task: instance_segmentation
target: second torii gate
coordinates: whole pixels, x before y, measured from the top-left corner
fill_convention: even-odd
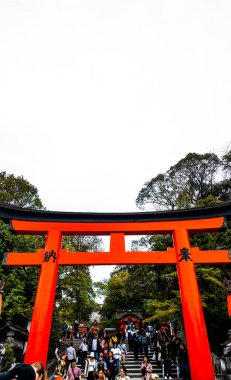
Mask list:
[[[0,217],[11,223],[11,230],[18,234],[47,235],[44,250],[39,250],[35,253],[17,253],[13,252],[6,254],[5,265],[31,266],[41,266],[40,275],[25,358],[25,362],[30,363],[41,361],[46,364],[53,312],[59,265],[106,265],[128,264],[132,265],[175,264],[177,268],[182,307],[192,379],[197,380],[201,379],[201,369],[199,363],[203,362],[203,380],[211,380],[215,378],[201,302],[194,264],[231,264],[229,250],[201,251],[197,248],[191,248],[189,237],[190,233],[198,233],[219,231],[225,226],[225,217],[231,218],[231,203],[226,203],[222,205],[200,209],[179,210],[170,212],[109,214],[91,213],[68,213],[28,210],[0,204]],[[110,252],[69,252],[61,247],[62,235],[110,235]],[[142,252],[125,252],[125,235],[153,235],[155,234],[172,234],[174,246],[166,251]],[[231,300],[228,296],[228,310],[231,311]]]

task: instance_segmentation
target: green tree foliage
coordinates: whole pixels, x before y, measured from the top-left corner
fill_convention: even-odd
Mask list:
[[[196,204],[210,195],[214,195],[217,199],[222,200],[225,198],[229,201],[230,197],[230,183],[226,180],[219,182],[217,177],[221,169],[228,166],[222,160],[220,160],[217,155],[210,153],[203,154],[189,153],[175,165],[170,168],[165,174],[159,174],[148,182],[146,182],[144,186],[140,191],[136,200],[137,206],[143,209],[148,206],[149,208],[161,210],[162,209],[177,209],[193,207]],[[223,190],[223,196],[221,191],[218,191],[222,188]]]
[[[168,247],[172,247],[173,246],[172,237],[169,235],[146,235],[148,236],[143,236],[138,240],[133,240],[131,244],[131,250],[134,251],[162,251],[167,250]]]
[[[176,271],[173,266],[153,266],[143,265],[131,266],[120,266],[116,267],[109,280],[105,300],[101,310],[102,316],[112,319],[117,309],[140,310],[148,322],[158,323],[162,321],[168,321],[170,317],[169,313],[170,304],[172,305],[171,314],[177,315],[178,319],[182,321],[179,290]],[[163,302],[162,311],[154,309],[154,304],[160,306]],[[169,301],[168,305],[168,310],[166,310],[167,301]],[[177,298],[178,303],[175,302]]]
[[[105,279],[102,281],[94,282],[94,288],[96,292],[99,297],[106,297],[108,288],[108,281],[109,280]]]
[[[127,296],[128,292],[127,291],[127,285],[129,281],[129,275],[127,271],[122,271],[114,270],[107,284],[107,290],[106,295],[103,306],[102,305],[101,311],[102,315],[109,319],[109,320],[113,318],[114,314],[117,309],[123,309],[127,307],[128,303],[131,300],[133,303],[132,297],[129,296],[129,301],[128,302]]]
[[[68,320],[69,322],[73,322],[77,319],[83,321],[88,321],[91,313],[95,307],[95,302],[94,300],[95,294],[88,266],[70,266],[68,267],[64,267],[60,269],[58,285],[61,290],[61,298],[57,301],[60,318],[60,320]]]
[[[8,267],[4,265],[0,267],[0,278],[5,278],[5,285],[1,318],[3,323],[7,320],[11,320],[15,323],[22,323],[27,318],[31,317],[35,296],[35,292],[37,285],[39,272],[39,268],[31,267]],[[42,240],[40,237],[34,236],[23,236],[11,235],[6,226],[1,220],[0,222],[0,260],[3,261],[5,253],[8,251],[23,252],[35,252],[36,248],[41,248]]]
[[[168,172],[169,176],[173,179],[177,186],[176,186],[179,197],[180,200],[182,191],[187,194],[190,204],[188,205],[192,206],[196,204],[199,200],[206,198],[209,194],[213,194],[213,190],[216,177],[221,164],[218,156],[212,153],[200,154],[193,153],[189,153],[185,158],[180,160],[176,165],[172,166]],[[180,204],[180,208],[183,208],[184,204]]]
[[[160,210],[165,209],[170,209],[175,210],[178,200],[178,196],[175,190],[176,185],[170,176],[166,173],[164,174],[159,174],[148,182],[145,183],[144,186],[140,191],[136,200],[136,203],[139,208],[144,209],[146,208],[151,209],[155,208]]]
[[[229,146],[224,153],[221,158],[221,162],[223,173],[225,174],[225,178],[226,178],[230,179],[231,167],[231,153],[230,146]]]
[[[9,370],[13,363],[15,363],[14,351],[8,344],[4,344],[6,360],[6,367],[4,368],[4,372],[5,371]]]
[[[26,208],[38,209],[42,209],[44,208],[40,199],[37,188],[29,183],[28,181],[21,176],[16,177],[12,174],[6,174],[6,172],[0,172],[0,202],[4,202],[10,204]]]
[[[218,182],[215,184],[214,189],[214,195],[223,201],[229,201],[231,198],[231,150],[227,149],[226,151],[221,158],[221,166],[223,178]]]
[[[150,314],[150,317],[146,318],[146,321],[150,323],[161,323],[164,321],[168,321],[173,319],[176,318],[178,322],[182,320],[182,316],[180,312],[181,310],[181,302],[179,294],[179,292],[176,292],[176,297],[174,298],[167,299],[163,300],[153,299],[149,299],[146,303],[146,311],[149,316]]]
[[[78,252],[76,251],[87,252],[91,251],[94,252],[99,252],[103,250],[102,243],[102,239],[96,236],[64,236],[62,241],[62,245],[64,249],[65,248],[70,252]]]
[[[16,323],[22,323],[27,318],[31,316],[35,297],[35,292],[38,279],[39,269],[30,267],[13,267],[0,266],[0,277],[5,279],[6,284],[4,293],[1,319],[3,324],[7,320],[11,320]],[[16,177],[12,174],[7,175],[6,172],[0,172],[0,202],[6,202],[10,204],[33,209],[44,208],[38,194],[38,190],[26,180],[22,177]],[[44,237],[34,236],[11,235],[6,224],[0,221],[0,261],[2,262],[4,258],[4,254],[9,251],[22,252],[35,252],[35,250],[43,246]]]
[[[225,273],[230,273],[230,268],[223,266],[216,267],[208,266],[197,266],[196,270],[197,274],[198,283],[202,302],[206,325],[211,347],[213,351],[219,352],[219,344],[225,340],[230,323],[227,312],[227,304],[226,291],[224,285],[224,281]]]
[[[51,334],[49,356],[53,358],[55,346],[61,335],[61,323],[65,321],[71,324],[76,320],[87,323],[90,315],[96,307],[94,299],[95,295],[89,271],[89,267],[85,266],[67,266],[59,268],[59,276],[56,295],[56,301],[54,310]]]

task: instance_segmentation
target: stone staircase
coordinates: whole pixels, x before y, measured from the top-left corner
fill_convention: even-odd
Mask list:
[[[72,342],[73,343],[73,347],[77,350],[78,350],[80,343],[81,345],[82,339],[75,339],[73,340],[67,339],[64,341],[61,342],[67,346]]]
[[[141,376],[140,368],[142,363],[143,357],[143,355],[139,355],[138,360],[139,361],[135,361],[133,352],[128,352],[128,353],[126,357],[125,367],[127,371],[127,375],[133,380],[141,380],[142,374]],[[154,374],[158,374],[161,380],[162,378],[163,380],[163,369],[161,365],[157,365],[152,359],[153,353],[153,348],[151,348],[151,350],[149,354],[149,358],[150,362],[152,365],[152,373]],[[79,339],[71,341],[69,340],[64,341],[63,343],[67,345],[71,342],[73,343],[73,346],[77,351],[81,342],[83,341]],[[172,378],[175,379],[179,379],[179,377],[177,377],[177,368],[175,364],[173,367],[172,365]]]
[[[131,379],[136,380],[141,380],[142,375],[141,374],[140,369],[143,359],[143,355],[139,355],[138,360],[139,361],[135,361],[134,358],[133,352],[129,352],[126,357],[126,360],[125,367],[127,371],[127,374]],[[150,362],[152,365],[152,374],[158,374],[161,380],[163,377],[163,369],[161,365],[157,365],[152,359],[153,354],[153,350],[151,348],[151,352],[149,354],[149,358]],[[174,379],[178,379],[177,376],[177,370],[176,366],[172,366],[172,378]]]

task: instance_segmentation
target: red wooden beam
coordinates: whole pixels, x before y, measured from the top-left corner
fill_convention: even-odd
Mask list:
[[[191,248],[191,252],[193,261],[196,264],[230,264],[231,262],[229,254],[229,250],[214,250],[200,251],[198,247],[194,247],[196,248]]]
[[[147,234],[151,235],[156,234],[171,234],[176,229],[184,226],[184,228],[193,233],[198,232],[219,231],[222,227],[224,223],[224,217],[218,217],[216,218],[211,218],[207,219],[175,221],[152,222],[120,223],[95,223],[91,222],[87,223],[81,223],[37,222],[16,220],[12,220],[12,227],[15,232],[22,234],[44,235],[49,231],[54,230],[59,231],[64,235],[109,235],[112,233],[123,233],[126,235],[143,235]]]
[[[4,264],[8,266],[38,266],[42,264],[44,257],[44,250],[40,249],[41,250],[38,250],[34,253],[20,253],[10,252],[5,254],[3,265]]]
[[[58,264],[63,266],[66,265],[128,265],[151,264],[149,265],[158,264],[176,264],[175,249],[170,247],[167,251],[135,251],[129,252],[124,251],[123,246],[121,247],[115,245],[111,245],[111,252],[69,252],[65,249],[60,250],[59,260]],[[229,250],[216,250],[200,251],[198,247],[195,247],[190,249],[192,261],[196,264],[231,264]],[[40,266],[44,259],[45,250],[40,249],[33,253],[19,253],[11,252],[7,253],[4,260],[4,264],[8,266]],[[121,243],[123,245],[122,240]]]
[[[176,264],[176,257],[175,252],[158,251],[152,252],[120,252],[118,251],[113,253],[111,252],[65,252],[63,249],[60,253],[59,261],[59,265],[132,265],[151,264],[149,265],[158,264],[158,265],[165,264]]]

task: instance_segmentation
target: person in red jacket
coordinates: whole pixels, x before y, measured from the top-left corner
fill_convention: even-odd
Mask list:
[[[120,339],[124,340],[126,338],[125,325],[123,324],[122,323],[119,330],[120,338]]]

